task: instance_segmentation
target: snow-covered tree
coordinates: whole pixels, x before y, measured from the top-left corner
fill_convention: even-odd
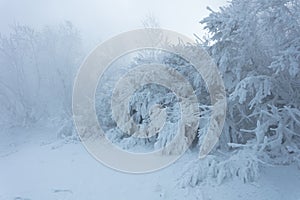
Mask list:
[[[193,165],[194,169],[184,182],[194,185],[204,177],[198,174],[209,168],[214,172],[204,175],[216,178],[221,182],[224,178],[236,175],[246,181],[252,180],[257,174],[258,164],[263,162],[284,164],[299,160],[300,146],[300,72],[300,16],[300,2],[296,0],[234,0],[227,6],[222,8],[217,12],[211,10],[211,14],[202,21],[209,33],[205,43],[206,48],[214,59],[222,73],[228,97],[228,112],[225,125],[217,149],[222,150],[222,156],[216,156],[218,151],[213,152],[213,160],[211,156]],[[245,163],[241,165],[243,159]]]
[[[7,35],[1,35],[0,40],[0,98],[1,112],[0,117],[3,125],[14,126],[26,126],[31,125],[42,119],[46,123],[58,117],[59,121],[63,119],[71,118],[71,100],[73,81],[77,69],[81,61],[82,57],[81,39],[78,31],[70,22],[66,22],[56,27],[46,27],[38,31],[27,26],[16,24],[12,26],[11,32]]]

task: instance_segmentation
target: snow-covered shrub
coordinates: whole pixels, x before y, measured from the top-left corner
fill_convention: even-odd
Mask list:
[[[57,133],[57,137],[60,139],[74,140],[73,141],[79,140],[78,135],[75,128],[74,123],[72,118],[67,118],[63,120],[62,119],[62,124]]]
[[[179,101],[175,94],[170,89],[158,84],[148,84],[143,86],[136,91],[131,98],[128,108],[122,109],[117,109],[120,117],[125,116],[128,112],[130,115],[130,119],[125,119],[123,129],[124,133],[119,129],[114,121],[111,111],[110,102],[112,95],[112,91],[116,81],[127,71],[144,64],[162,64],[169,67],[170,69],[174,69],[189,81],[198,99],[205,105],[209,106],[210,100],[201,76],[192,65],[181,57],[177,55],[163,51],[153,50],[145,50],[126,56],[134,58],[128,60],[122,58],[111,66],[111,69],[108,69],[100,81],[97,91],[96,100],[97,103],[96,108],[99,121],[104,131],[106,131],[109,138],[114,143],[127,150],[143,149],[147,150],[157,150],[162,148],[169,144],[174,138],[178,132],[179,126],[179,122],[181,115]],[[135,137],[139,130],[146,130],[150,126],[155,134],[148,138],[141,138]],[[178,152],[187,144],[177,144],[171,152],[164,152],[168,154]],[[166,119],[164,126],[160,129],[160,124]],[[118,71],[124,72],[121,74],[117,74]],[[187,48],[183,47],[178,46],[178,48]],[[114,76],[110,76],[113,72]],[[190,136],[190,133],[185,134]],[[142,73],[140,76],[144,76]],[[203,93],[203,99],[201,95]]]
[[[194,160],[187,164],[183,174],[179,181],[181,187],[194,186],[201,183],[213,183],[221,184],[225,180],[229,178],[235,178],[239,179],[244,182],[254,181],[258,178],[259,172],[259,164],[262,162],[257,158],[256,153],[253,149],[249,148],[245,148],[240,150],[225,154],[210,155],[200,160]]]

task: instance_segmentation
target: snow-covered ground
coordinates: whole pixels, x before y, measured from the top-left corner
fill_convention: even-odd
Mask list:
[[[227,180],[222,185],[212,184],[203,184],[197,187],[182,188],[178,183],[183,169],[187,162],[197,157],[195,153],[187,153],[179,160],[172,165],[162,170],[153,173],[137,175],[123,173],[116,171],[104,166],[98,162],[88,153],[80,142],[74,143],[67,143],[63,141],[55,141],[55,134],[50,133],[55,131],[50,129],[46,130],[13,130],[9,132],[2,133],[0,145],[0,200],[51,200],[55,199],[62,200],[73,199],[71,200],[128,199],[134,200],[145,199],[154,200],[159,199],[182,200],[180,199],[195,200],[220,200],[218,199],[229,200],[241,199],[248,200],[300,200],[300,172],[296,166],[280,166],[263,168],[261,172],[261,176],[257,182],[253,183],[244,183],[239,180]]]

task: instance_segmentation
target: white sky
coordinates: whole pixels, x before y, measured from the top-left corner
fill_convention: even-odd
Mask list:
[[[141,22],[147,15],[152,14],[159,22],[161,27],[177,31],[193,38],[193,32],[200,35],[203,34],[202,28],[199,21],[209,13],[206,9],[207,5],[215,10],[226,4],[226,0],[146,0],[57,0],[0,0],[0,32],[5,33],[9,32],[9,25],[17,22],[35,27],[41,27],[45,25],[50,25],[59,23],[68,20],[81,30],[83,36],[87,36],[91,38],[103,41],[121,32],[128,31],[133,29],[143,27]]]

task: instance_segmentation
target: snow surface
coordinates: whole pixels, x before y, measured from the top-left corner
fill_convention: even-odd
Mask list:
[[[71,200],[94,199],[145,199],[153,200],[160,199],[217,200],[221,199],[226,200],[244,199],[267,200],[300,200],[300,173],[296,166],[292,165],[288,166],[270,166],[262,169],[261,176],[257,182],[253,183],[244,183],[239,180],[235,179],[228,180],[220,185],[212,183],[204,183],[196,187],[192,187],[182,188],[178,182],[182,174],[182,170],[189,161],[197,157],[197,153],[192,152],[188,152],[179,160],[169,167],[153,173],[137,175],[122,173],[111,169],[101,164],[97,161],[88,153],[80,142],[66,142],[66,140],[55,140],[55,134],[55,130],[48,128],[48,130],[29,129],[25,130],[20,130],[16,129],[1,134],[2,138],[0,145],[0,200],[33,200],[38,199],[49,200],[57,199],[62,200],[73,199]],[[53,135],[52,139],[49,135]]]

